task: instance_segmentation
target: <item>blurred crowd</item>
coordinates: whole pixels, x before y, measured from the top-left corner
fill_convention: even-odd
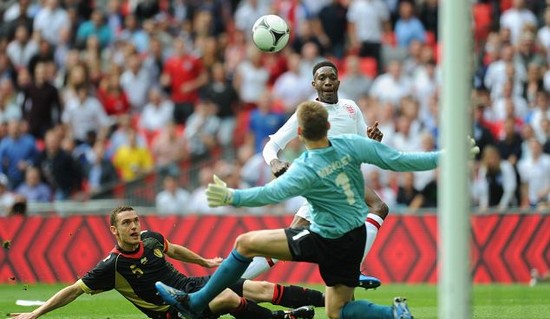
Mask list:
[[[225,209],[209,209],[203,191],[214,172],[234,187],[263,185],[273,177],[260,152],[265,142],[294,111],[299,102],[314,97],[311,71],[314,64],[327,58],[337,64],[341,82],[339,96],[357,101],[368,124],[379,121],[385,143],[403,151],[438,150],[438,125],[440,80],[438,21],[439,0],[64,0],[14,0],[0,3],[0,202],[1,214],[23,210],[25,203],[90,198],[115,184],[138,180],[154,172],[163,180],[156,199],[158,213],[210,212],[225,213]],[[471,194],[475,208],[484,211],[514,207],[541,209],[550,201],[550,68],[550,0],[482,0],[472,2],[473,65],[471,110],[474,136],[482,151],[473,165]],[[365,180],[393,210],[413,211],[436,206],[438,171],[396,174],[364,166]],[[251,42],[251,27],[259,16],[271,13],[283,17],[291,27],[291,40],[284,50],[276,54],[261,53]],[[303,149],[297,140],[284,150],[283,159],[293,160]],[[302,203],[296,198],[272,209],[291,212]],[[189,174],[188,163],[200,168]]]

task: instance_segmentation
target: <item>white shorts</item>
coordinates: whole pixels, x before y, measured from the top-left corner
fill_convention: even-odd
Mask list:
[[[311,223],[311,214],[310,212],[311,208],[310,204],[306,201],[304,201],[304,202],[300,207],[295,215],[300,217],[306,220]]]

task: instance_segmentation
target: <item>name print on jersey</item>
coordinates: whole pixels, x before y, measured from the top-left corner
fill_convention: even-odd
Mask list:
[[[334,172],[334,171],[347,165],[351,162],[351,157],[350,155],[346,155],[340,159],[331,163],[328,165],[317,171],[317,174],[322,178],[323,178],[329,175]]]

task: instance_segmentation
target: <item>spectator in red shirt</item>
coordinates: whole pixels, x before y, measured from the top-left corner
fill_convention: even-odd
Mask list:
[[[98,97],[103,105],[107,115],[112,116],[117,116],[128,113],[130,106],[128,99],[120,84],[118,74],[114,73],[115,74],[108,74],[100,83],[98,90]]]
[[[189,116],[193,113],[195,104],[199,98],[199,90],[207,81],[208,77],[201,60],[197,57],[187,52],[185,46],[184,40],[180,38],[176,38],[173,45],[174,51],[172,56],[168,58],[164,66],[163,74],[161,76],[161,84],[165,87],[169,87],[171,94],[171,98],[175,104],[174,113],[174,121],[179,124],[184,124]]]

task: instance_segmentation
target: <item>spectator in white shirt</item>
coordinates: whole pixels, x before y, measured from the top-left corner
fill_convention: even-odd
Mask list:
[[[346,66],[345,70],[346,70],[345,74],[342,78],[341,83],[339,88],[341,96],[345,98],[357,101],[363,96],[367,96],[373,81],[370,77],[362,73],[360,67],[360,58],[354,55],[350,55],[345,59]]]
[[[518,169],[521,179],[522,184],[521,188],[522,198],[522,206],[536,208],[536,206],[549,200],[550,184],[550,155],[544,154],[542,151],[542,145],[537,139],[533,138],[528,141],[531,153],[531,157],[520,160],[518,164]]]
[[[291,54],[287,60],[287,66],[288,70],[278,77],[273,86],[273,97],[282,102],[284,108],[286,113],[292,114],[299,103],[305,100],[313,93],[312,87],[309,80],[300,73],[300,55],[296,54]]]
[[[348,8],[347,17],[349,25],[349,34],[352,49],[357,49],[361,57],[372,57],[376,59],[379,73],[383,70],[381,54],[382,42],[382,38],[384,30],[384,26],[388,23],[390,17],[390,13],[386,4],[380,0],[353,0]]]
[[[501,48],[500,55],[500,59],[489,64],[485,75],[484,82],[485,87],[490,90],[492,99],[498,98],[502,90],[503,83],[511,74],[510,70],[508,70],[510,63],[513,67],[514,71],[514,81],[524,81],[526,78],[526,70],[518,60],[514,60],[514,53],[515,55],[514,47],[510,45],[505,45]]]
[[[247,48],[247,59],[243,61],[238,65],[236,74],[235,75],[234,84],[242,101],[245,105],[245,109],[254,108],[263,92],[266,90],[269,78],[269,72],[263,67],[262,60],[262,54],[252,43]]]
[[[31,3],[34,1],[28,0],[18,0],[20,1],[15,1],[4,11],[3,16],[3,22],[6,23],[11,22],[22,16],[21,11],[24,11],[24,15],[29,18],[33,18],[37,11],[38,11],[39,5],[38,3]]]
[[[537,36],[537,40],[540,44],[540,48],[546,53],[546,58],[547,62],[550,61],[550,6],[545,9],[544,15],[544,19],[545,25],[538,30]]]
[[[63,28],[71,29],[71,22],[67,13],[66,10],[59,6],[58,0],[46,0],[44,5],[37,14],[34,20],[34,31],[40,32],[43,38],[45,38],[51,45],[57,45],[59,41],[59,36]]]
[[[158,131],[172,121],[174,105],[172,101],[166,98],[161,90],[156,87],[152,87],[149,91],[149,103],[146,104],[140,117],[139,124],[140,128],[151,131]]]
[[[268,13],[269,7],[265,5],[262,1],[256,0],[245,0],[241,1],[235,13],[235,27],[239,30],[243,32],[250,39],[252,35],[251,30],[256,20],[260,17]]]
[[[409,78],[402,73],[401,63],[396,60],[392,60],[388,66],[388,72],[381,75],[376,78],[373,83],[369,94],[383,103],[385,102],[389,102],[396,106],[402,98],[412,93],[412,84]]]
[[[528,104],[526,100],[520,95],[513,94],[513,82],[509,80],[504,83],[502,96],[496,99],[493,103],[490,112],[487,112],[491,114],[486,114],[488,119],[494,122],[498,121],[502,121],[506,118],[507,112],[507,103],[513,103],[515,116],[522,118],[526,117],[529,111]]]
[[[105,136],[106,131],[110,123],[109,118],[105,112],[103,107],[97,98],[89,95],[89,89],[87,85],[80,85],[77,89],[77,96],[67,101],[62,116],[62,120],[64,124],[68,125],[72,134],[73,138],[79,141],[85,141],[88,131],[95,131],[100,136]]]
[[[436,178],[436,174],[435,170],[429,170],[427,171],[423,171],[413,172],[414,178],[414,188],[418,190],[422,190],[431,182]],[[423,132],[422,134],[419,134],[420,138],[419,137],[420,142],[419,149],[416,149],[424,152],[430,152],[436,150],[436,143],[435,139],[433,135],[427,132]]]
[[[511,41],[514,45],[518,43],[521,33],[526,25],[537,26],[537,19],[533,12],[525,7],[525,0],[513,0],[511,8],[503,12],[500,18],[500,27],[509,29],[511,33]]]
[[[132,108],[132,111],[136,113],[140,113],[147,102],[147,94],[152,83],[150,76],[150,72],[144,67],[142,65],[142,61],[137,53],[132,53],[127,60],[127,68],[120,77],[120,82],[128,98]]]
[[[486,146],[483,151],[479,170],[475,178],[472,189],[474,199],[478,201],[480,211],[484,212],[491,207],[495,207],[500,211],[506,210],[512,204],[517,186],[515,171],[512,165],[507,160],[502,160],[496,147],[492,146]]]
[[[16,69],[27,68],[31,59],[34,55],[38,53],[38,44],[35,40],[30,37],[28,28],[23,25],[19,25],[16,29],[15,34],[15,38],[7,45],[6,52],[12,64]]]
[[[178,214],[184,214],[188,212],[190,193],[186,190],[178,186],[178,182],[176,176],[169,175],[163,178],[163,190],[156,195],[156,210],[159,215]]]
[[[396,130],[392,140],[393,147],[401,151],[417,151],[420,147],[420,136],[413,133],[411,128],[412,120],[406,116],[402,115],[397,118],[396,123]]]
[[[542,135],[541,123],[543,119],[550,119],[550,106],[548,102],[548,93],[544,91],[540,91],[536,93],[535,106],[530,117],[529,123],[532,127],[534,131],[536,136],[539,137]]]
[[[429,115],[430,111],[429,107],[430,99],[437,93],[440,82],[437,66],[434,60],[431,60],[426,63],[418,67],[413,78],[412,91],[413,96],[418,100],[420,108],[419,113],[421,118],[424,118]]]

